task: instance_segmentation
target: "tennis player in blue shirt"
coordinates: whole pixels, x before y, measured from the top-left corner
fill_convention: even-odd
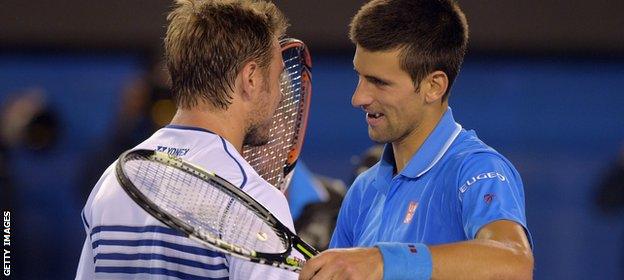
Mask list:
[[[373,0],[363,6],[351,22],[350,38],[356,45],[354,68],[360,78],[352,99],[353,106],[361,108],[365,113],[370,139],[386,145],[381,160],[355,180],[342,205],[330,246],[337,249],[328,250],[308,262],[300,275],[302,279],[532,279],[533,259],[526,219],[523,186],[519,174],[507,159],[481,141],[473,131],[464,130],[454,119],[448,104],[449,92],[463,60],[467,44],[468,32],[466,18],[454,0]]]

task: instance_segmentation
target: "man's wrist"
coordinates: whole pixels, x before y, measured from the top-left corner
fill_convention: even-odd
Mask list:
[[[383,279],[430,279],[432,272],[432,259],[431,254],[427,246],[421,243],[413,243],[381,242],[374,245],[379,249],[382,256],[384,266],[383,269]]]

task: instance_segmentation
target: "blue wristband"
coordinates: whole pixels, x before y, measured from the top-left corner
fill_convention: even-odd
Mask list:
[[[393,242],[381,242],[374,245],[381,251],[383,262],[383,279],[388,280],[413,279],[424,280],[428,280],[431,278],[432,270],[432,259],[431,254],[426,244],[418,243],[413,244]]]

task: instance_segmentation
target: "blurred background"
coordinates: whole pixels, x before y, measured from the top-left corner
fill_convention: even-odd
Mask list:
[[[624,279],[624,27],[624,0],[567,1],[509,0],[459,0],[469,20],[471,35],[469,52],[450,99],[455,117],[466,129],[474,129],[484,141],[508,157],[520,171],[525,185],[528,224],[533,236],[537,279]],[[0,193],[1,209],[12,209],[12,279],[73,279],[85,235],[80,216],[80,212],[90,190],[102,171],[122,151],[133,146],[167,121],[172,107],[159,63],[170,0],[48,1],[37,0],[27,1],[5,0],[0,2]],[[334,183],[349,185],[355,170],[362,160],[361,154],[372,145],[367,136],[364,115],[349,105],[356,81],[351,62],[354,48],[347,39],[348,22],[364,1],[350,0],[285,1],[276,1],[291,21],[290,36],[302,39],[310,46],[314,58],[313,81],[314,91],[303,159],[309,171]],[[297,197],[294,188],[289,195]]]

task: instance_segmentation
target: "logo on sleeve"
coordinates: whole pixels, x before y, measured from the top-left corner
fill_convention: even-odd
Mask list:
[[[486,203],[486,204],[490,204],[492,202],[496,195],[494,194],[489,193],[485,195],[484,196],[483,198]]]
[[[418,207],[418,202],[412,201],[410,201],[405,217],[403,221],[404,224],[409,224],[411,221]]]
[[[465,182],[460,188],[460,193],[464,193],[474,184],[478,181],[482,180],[491,179],[497,179],[502,182],[503,182],[507,181],[506,177],[503,175],[497,172],[488,172],[486,173],[482,173],[476,176],[474,176]]]
[[[418,252],[416,246],[412,244],[409,244],[408,247],[411,253],[416,253]]]

